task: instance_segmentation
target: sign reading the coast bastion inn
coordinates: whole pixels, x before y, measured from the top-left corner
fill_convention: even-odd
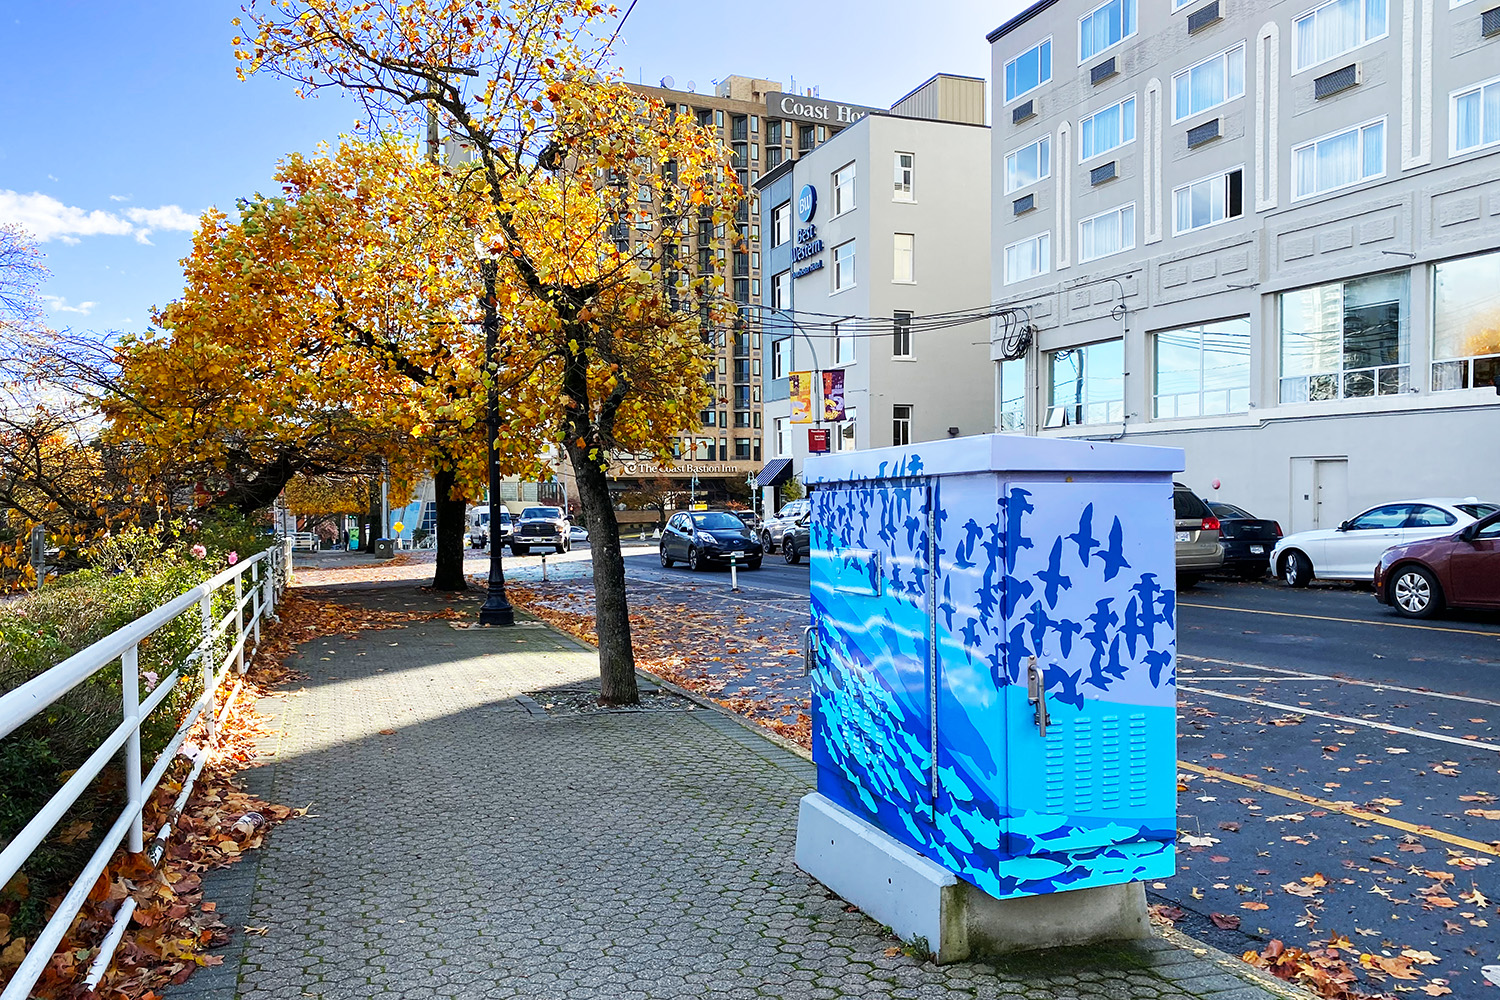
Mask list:
[[[653,459],[640,459],[623,456],[618,456],[610,471],[611,476],[629,478],[688,478],[694,476],[709,478],[741,478],[759,471],[759,463],[747,462],[697,462],[680,460],[668,465]]]

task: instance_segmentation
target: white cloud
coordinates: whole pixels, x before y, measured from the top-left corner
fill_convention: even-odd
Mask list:
[[[96,209],[91,211],[68,205],[48,195],[37,192],[27,194],[0,189],[0,222],[17,222],[43,242],[55,239],[70,245],[78,243],[80,237],[107,235],[131,235],[139,242],[149,244],[149,234],[157,230],[194,231],[198,220],[174,204],[152,209],[128,208],[123,217],[112,212]]]
[[[76,305],[70,305],[64,297],[49,295],[42,295],[41,297],[51,311],[59,313],[74,313],[84,316],[89,315],[97,303],[92,301],[81,302]]]
[[[112,194],[108,196],[110,200],[116,202],[125,202],[131,199],[131,195],[122,195]]]

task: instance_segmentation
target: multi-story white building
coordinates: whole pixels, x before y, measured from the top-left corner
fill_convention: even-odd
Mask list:
[[[984,126],[984,81],[939,75],[898,102],[891,113],[869,113],[818,148],[762,178],[757,187],[765,258],[761,324],[766,339],[765,396],[768,454],[763,486],[798,472],[809,448],[809,430],[828,430],[830,450],[879,447],[991,430],[995,376],[988,362],[988,322],[944,326],[924,317],[988,308],[990,295],[989,222],[990,130]],[[789,374],[814,372],[813,423],[792,424]],[[842,421],[821,421],[820,373],[842,371],[845,411]]]
[[[1042,0],[992,33],[994,298],[1029,310],[1036,337],[1023,358],[1003,362],[998,342],[997,425],[1034,434],[1100,437],[1185,448],[1188,485],[1296,529],[1337,524],[1366,505],[1415,495],[1500,495],[1500,203],[1500,9],[1483,0],[1271,0]]]

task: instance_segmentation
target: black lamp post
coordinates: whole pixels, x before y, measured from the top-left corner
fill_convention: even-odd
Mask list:
[[[490,560],[487,598],[480,612],[479,621],[481,625],[514,626],[514,609],[506,597],[502,558],[502,543],[498,533],[501,522],[494,509],[499,502],[500,480],[497,442],[500,423],[497,350],[498,342],[498,318],[496,310],[496,289],[497,265],[493,257],[485,256],[480,261],[485,290],[483,327],[485,335],[486,367],[490,376],[487,401],[488,445],[488,475]]]

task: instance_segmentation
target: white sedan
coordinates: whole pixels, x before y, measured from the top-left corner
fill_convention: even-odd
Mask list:
[[[1393,546],[1449,534],[1500,509],[1498,505],[1473,498],[1427,498],[1389,503],[1368,509],[1334,528],[1303,531],[1284,536],[1271,553],[1272,570],[1292,587],[1305,587],[1315,576],[1320,579],[1370,582],[1382,554]]]

